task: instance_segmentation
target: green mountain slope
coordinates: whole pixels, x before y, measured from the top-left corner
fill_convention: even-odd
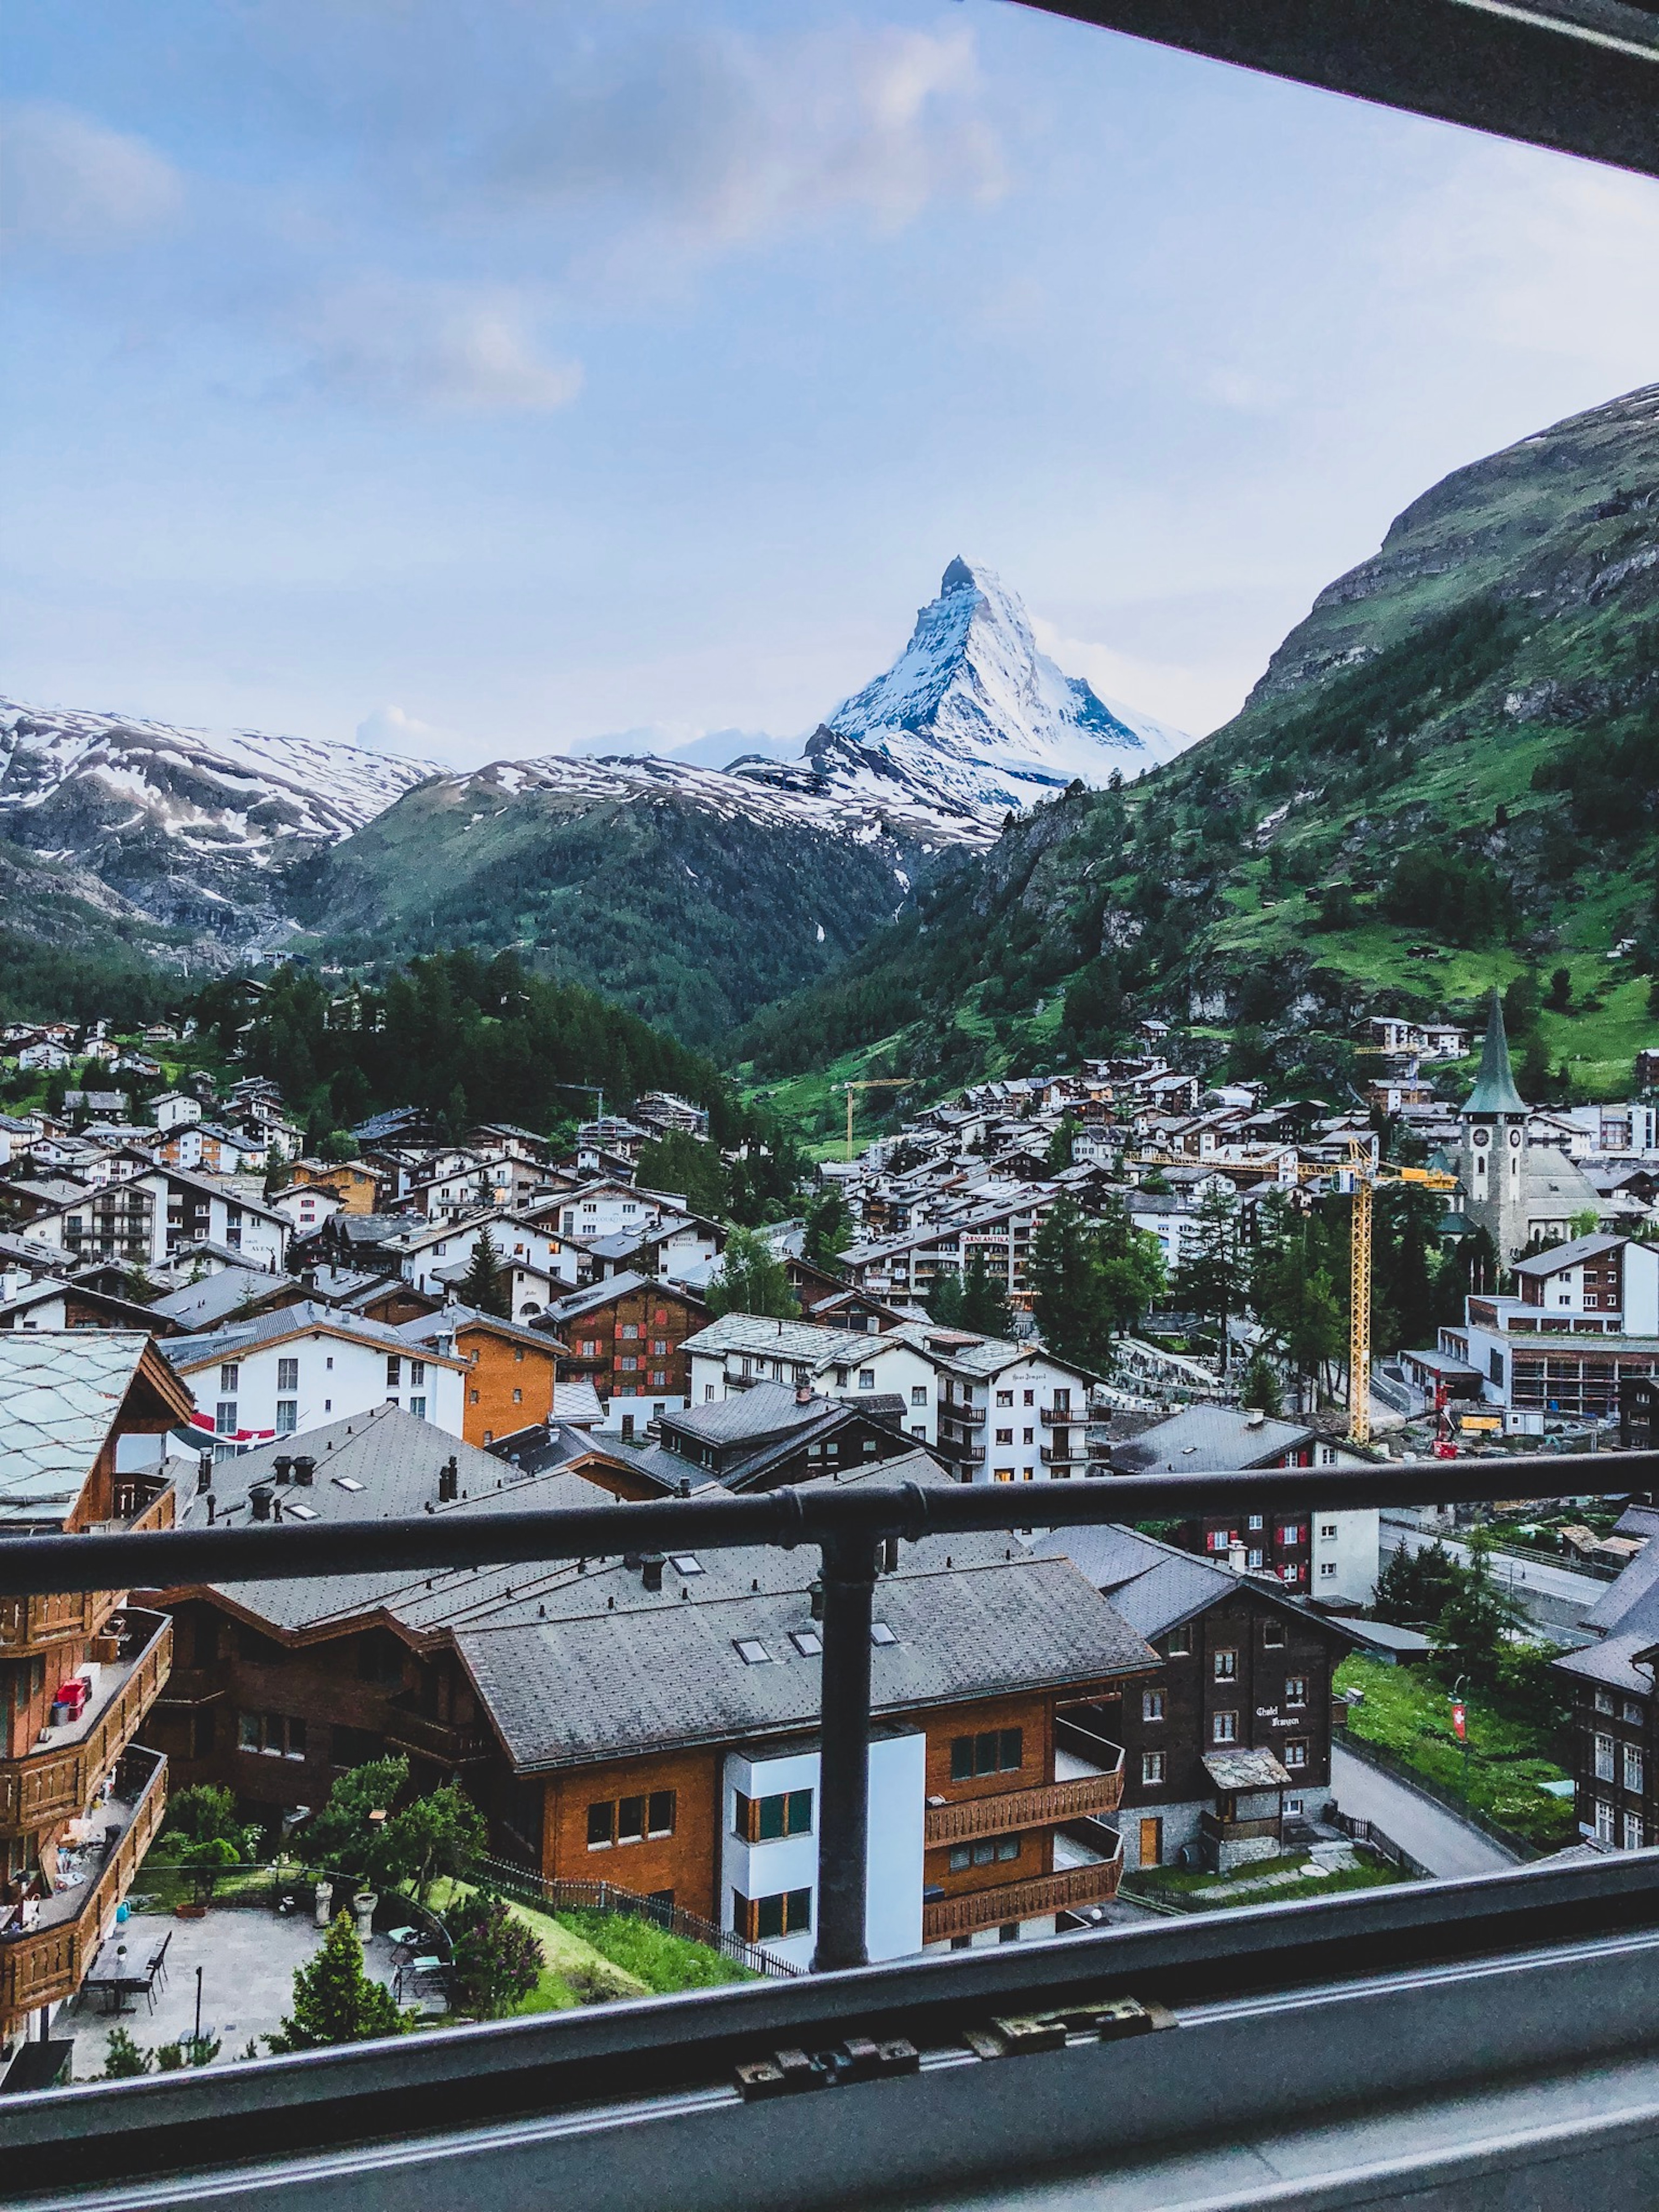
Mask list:
[[[1348,1041],[1361,1011],[1470,1008],[1482,987],[1537,970],[1547,1006],[1530,1029],[1530,1075],[1606,1096],[1629,1083],[1632,1052],[1648,1040],[1649,970],[1659,964],[1654,896],[1659,762],[1659,386],[1571,419],[1449,477],[1398,518],[1377,556],[1330,586],[1280,647],[1239,717],[1177,760],[1122,793],[1072,793],[1010,828],[988,854],[954,860],[896,924],[876,933],[835,977],[759,1015],[738,1044],[757,1079],[770,1082],[846,1054],[945,1080],[1106,1046],[1152,1013],[1210,1031],[1213,1060],[1285,1086],[1340,1085],[1354,1066]]]
[[[908,848],[825,834],[809,826],[714,811],[673,792],[595,799],[556,788],[517,787],[494,772],[423,784],[289,883],[297,917],[348,962],[454,945],[514,950],[564,980],[584,984],[693,1044],[705,1046],[766,1003],[823,975],[896,910],[905,891],[894,870]]]

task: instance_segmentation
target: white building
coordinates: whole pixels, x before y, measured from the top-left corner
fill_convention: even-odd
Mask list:
[[[155,1126],[164,1131],[169,1131],[186,1124],[199,1122],[203,1118],[203,1106],[199,1100],[185,1093],[172,1091],[159,1095],[149,1102]]]
[[[159,1348],[196,1398],[195,1430],[223,1455],[392,1404],[459,1438],[463,1433],[465,1360],[441,1340],[412,1357],[410,1345],[393,1328],[307,1301],[201,1334],[162,1340]]]

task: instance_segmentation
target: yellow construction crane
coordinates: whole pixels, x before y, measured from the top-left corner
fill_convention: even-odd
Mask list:
[[[859,1091],[880,1087],[900,1089],[913,1087],[915,1079],[867,1079],[848,1081],[840,1085],[847,1093],[846,1158],[849,1161],[853,1158],[854,1103],[854,1094]]]
[[[1297,1164],[1298,1181],[1331,1179],[1352,1198],[1348,1442],[1363,1446],[1370,1441],[1369,1375],[1370,1364],[1372,1293],[1372,1212],[1374,1193],[1378,1184],[1409,1184],[1445,1194],[1457,1189],[1457,1177],[1445,1171],[1411,1167],[1393,1168],[1372,1164],[1358,1140],[1352,1140],[1348,1164]],[[1124,1158],[1122,1165],[1203,1165],[1203,1160]]]

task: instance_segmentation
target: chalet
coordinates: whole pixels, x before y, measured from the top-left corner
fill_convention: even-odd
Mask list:
[[[465,1361],[451,1346],[413,1346],[396,1330],[360,1316],[343,1315],[315,1301],[304,1301],[194,1335],[171,1340],[163,1347],[170,1364],[196,1393],[198,1406],[190,1429],[223,1457],[273,1439],[296,1436],[343,1416],[360,1418],[383,1404],[396,1405],[454,1437],[463,1433]]]
[[[304,1186],[337,1195],[344,1212],[361,1216],[374,1213],[382,1178],[373,1167],[360,1161],[331,1164],[301,1158],[294,1161],[289,1170],[289,1187]]]
[[[1126,1753],[1121,1829],[1127,1866],[1203,1863],[1221,1871],[1282,1850],[1285,1821],[1307,1814],[1330,1790],[1331,1677],[1353,1642],[1346,1628],[1289,1600],[1275,1578],[1229,1571],[1121,1526],[1059,1530],[1037,1540],[1037,1556],[1067,1556],[1159,1655],[1160,1668],[1100,1712],[1097,1726],[1122,1743]]]
[[[118,1590],[0,1599],[0,2054],[9,2057],[21,2040],[49,2039],[52,2017],[76,1993],[131,1884],[166,1806],[166,1759],[133,1744],[169,1670],[173,1628],[165,1615],[130,1604]],[[112,1526],[132,1531],[166,1528],[174,1520],[174,1494],[157,1454],[163,1434],[190,1415],[189,1395],[143,1333],[14,1333],[0,1337],[0,1530],[13,1537]]]
[[[687,1343],[704,1329],[708,1310],[690,1291],[629,1271],[560,1298],[538,1320],[537,1328],[564,1340],[558,1370],[560,1378],[590,1382],[626,1433],[642,1416],[648,1420],[689,1402],[691,1390]]]
[[[203,1117],[202,1102],[187,1093],[174,1091],[162,1093],[149,1101],[149,1109],[155,1126],[165,1132],[170,1132],[178,1127],[199,1121]]]
[[[1182,1541],[1190,1550],[1238,1563],[1248,1573],[1273,1575],[1285,1589],[1298,1595],[1368,1602],[1374,1589],[1378,1561],[1379,1517],[1376,1508],[1342,1507],[1340,1483],[1334,1483],[1331,1507],[1310,1514],[1305,1509],[1200,1518],[1183,1526]],[[1250,1412],[1197,1403],[1110,1449],[1114,1472],[1133,1474],[1168,1472],[1203,1473],[1272,1468],[1353,1468],[1365,1462],[1308,1426]]]
[[[1557,1658],[1553,1668],[1573,1698],[1575,1805],[1580,1832],[1612,1849],[1640,1850],[1659,1842],[1659,1692],[1656,1692],[1656,1668],[1659,1667],[1659,1512],[1646,1505],[1632,1505],[1617,1523],[1618,1534],[1642,1540],[1643,1547],[1584,1617],[1580,1626],[1595,1639]]]
[[[116,1329],[162,1336],[178,1334],[179,1323],[132,1299],[103,1291],[82,1282],[68,1282],[44,1275],[0,1304],[0,1330],[52,1333],[88,1329]]]
[[[648,1444],[613,1447],[615,1457],[645,1478],[651,1492],[672,1494],[716,1482],[732,1491],[769,1490],[831,1474],[852,1475],[915,1452],[903,1429],[906,1409],[896,1398],[857,1405],[815,1395],[810,1389],[759,1382],[748,1391],[662,1415]]]
[[[239,1187],[214,1183],[179,1169],[155,1165],[139,1155],[132,1162],[133,1170],[96,1187],[58,1198],[31,1218],[32,1233],[57,1245],[76,1261],[93,1257],[114,1258],[137,1267],[159,1268],[182,1246],[208,1240],[231,1247],[258,1266],[282,1267],[289,1227],[281,1214]]]
[[[467,1443],[482,1448],[510,1433],[556,1419],[557,1367],[565,1348],[556,1338],[453,1303],[434,1312],[404,1322],[396,1332],[412,1346],[449,1345],[467,1364],[462,1434]]]
[[[476,1212],[460,1220],[425,1222],[386,1241],[385,1250],[397,1259],[405,1277],[420,1289],[441,1291],[465,1275],[477,1247],[487,1237],[500,1261],[509,1266],[518,1263],[544,1283],[550,1279],[573,1286],[578,1282],[582,1255],[575,1244],[538,1218],[506,1212]],[[514,1312],[520,1311],[520,1302],[515,1298]]]

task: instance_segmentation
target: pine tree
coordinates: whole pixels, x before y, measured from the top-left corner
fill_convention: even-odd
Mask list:
[[[934,1276],[929,1286],[925,1304],[929,1318],[942,1328],[955,1328],[963,1326],[963,1292],[960,1271],[955,1267],[940,1269]]]
[[[284,2018],[279,2035],[267,2039],[272,2051],[291,2051],[364,2040],[404,2033],[408,2024],[388,1989],[364,1972],[362,1949],[349,1912],[337,1914],[319,1951],[294,1974],[292,2014]]]
[[[1174,1295],[1182,1308],[1217,1322],[1219,1334],[1219,1362],[1222,1373],[1227,1372],[1230,1353],[1229,1322],[1243,1307],[1246,1274],[1238,1231],[1237,1199],[1231,1190],[1214,1189],[1206,1193],[1196,1214],[1194,1239],[1176,1269]]]
[[[810,1264],[832,1273],[840,1272],[842,1254],[854,1240],[854,1227],[840,1185],[830,1182],[813,1202],[806,1213],[803,1256]]]
[[[477,1311],[501,1318],[510,1318],[510,1291],[508,1280],[491,1233],[487,1226],[480,1232],[474,1244],[467,1270],[458,1285],[459,1301]]]
[[[1252,1352],[1247,1363],[1243,1381],[1242,1402],[1248,1408],[1256,1409],[1271,1417],[1277,1417],[1282,1411],[1282,1399],[1278,1376],[1272,1364],[1264,1352],[1258,1349]]]
[[[709,1279],[705,1300],[716,1316],[733,1312],[777,1318],[793,1317],[798,1314],[798,1303],[789,1285],[786,1265],[765,1238],[751,1230],[733,1226],[729,1232],[720,1273]]]
[[[969,1254],[966,1274],[962,1280],[960,1326],[968,1330],[994,1338],[1010,1338],[1013,1331],[1013,1316],[1003,1282],[991,1274],[982,1248],[975,1247]]]

